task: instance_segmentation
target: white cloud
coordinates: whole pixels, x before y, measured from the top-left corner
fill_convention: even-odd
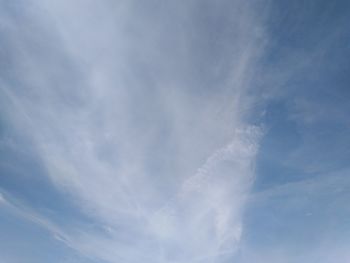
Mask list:
[[[163,262],[219,262],[237,249],[242,232],[242,212],[254,175],[254,162],[260,135],[259,128],[247,126],[243,117],[253,104],[248,94],[254,83],[254,71],[258,66],[257,61],[262,48],[262,24],[257,19],[257,8],[242,1],[218,4],[186,1],[165,4],[155,1],[146,5],[135,1],[74,1],[33,1],[38,8],[33,11],[38,19],[29,16],[29,23],[34,29],[34,34],[22,34],[24,30],[10,21],[7,29],[11,37],[15,67],[19,84],[15,89],[3,88],[13,103],[12,117],[24,134],[32,139],[51,179],[63,193],[69,194],[80,207],[106,229],[105,233],[81,229],[69,234],[69,245],[87,255],[111,262],[138,262],[142,261]],[[207,17],[208,8],[231,12]],[[208,30],[202,23],[212,23]]]

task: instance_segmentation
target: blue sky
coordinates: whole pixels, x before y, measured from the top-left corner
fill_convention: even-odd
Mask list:
[[[350,207],[350,118],[349,60],[350,54],[350,4],[346,1],[264,1],[252,0],[187,1],[37,0],[2,0],[0,8],[0,263],[120,263],[186,263],[190,262],[211,263],[350,262]]]

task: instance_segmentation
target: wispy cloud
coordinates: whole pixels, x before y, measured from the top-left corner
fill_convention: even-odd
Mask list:
[[[7,109],[15,126],[32,141],[52,180],[60,191],[71,196],[72,200],[104,230],[99,232],[79,228],[67,236],[36,216],[30,218],[58,235],[59,239],[87,255],[110,262],[222,262],[234,254],[239,245],[242,231],[242,213],[254,176],[254,162],[261,134],[260,128],[247,125],[245,119],[247,112],[256,102],[249,92],[256,81],[254,73],[259,67],[258,60],[265,42],[264,29],[257,4],[243,1],[221,1],[217,3],[198,1],[179,1],[165,4],[161,1],[151,1],[146,4],[135,1],[41,1],[19,2],[30,11],[21,11],[19,19],[8,13],[4,18],[4,33],[8,42],[9,72],[3,81],[1,92],[8,100]]]
[[[8,194],[4,195],[5,194],[0,192],[0,205],[4,206],[0,208],[1,209],[7,209],[17,217],[24,219],[33,223],[41,227],[46,230],[55,238],[63,242],[67,245],[69,245],[69,239],[68,235],[64,233],[61,229],[48,219],[42,216],[27,205],[21,203],[21,200],[17,200],[13,197]]]

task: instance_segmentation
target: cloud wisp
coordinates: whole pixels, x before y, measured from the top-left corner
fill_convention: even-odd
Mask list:
[[[260,128],[247,125],[245,119],[247,111],[255,102],[250,93],[256,80],[254,76],[265,41],[263,25],[259,19],[257,3],[241,1],[175,1],[165,4],[161,1],[150,1],[146,4],[135,1],[38,1],[18,2],[18,7],[8,6],[9,10],[17,9],[18,17],[9,11],[2,16],[3,32],[7,40],[8,72],[3,78],[1,92],[8,100],[4,107],[12,124],[22,136],[30,140],[54,185],[100,226],[100,231],[92,231],[77,227],[66,237],[70,246],[92,258],[114,262],[226,262],[238,249],[242,231],[242,213],[254,176],[254,162],[261,134]]]

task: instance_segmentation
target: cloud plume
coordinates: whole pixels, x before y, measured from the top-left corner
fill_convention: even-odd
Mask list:
[[[70,246],[93,259],[109,262],[226,262],[237,251],[242,233],[242,211],[254,177],[254,162],[262,130],[246,123],[247,112],[256,102],[250,91],[257,80],[254,76],[259,67],[259,59],[265,43],[264,28],[257,3],[241,1],[146,1],[52,1],[38,0],[6,4],[9,11],[2,11],[2,34],[6,36],[7,74],[2,77],[1,93],[7,100],[4,109],[10,117],[13,127],[31,142],[50,179],[58,190],[71,197],[74,203],[99,226],[98,230],[77,227],[66,236]]]

